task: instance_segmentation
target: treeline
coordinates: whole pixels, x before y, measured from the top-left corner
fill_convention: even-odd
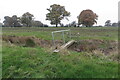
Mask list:
[[[108,20],[106,21],[104,26],[109,27],[118,27],[120,25],[120,21],[112,23],[111,20]]]
[[[44,24],[40,21],[38,21],[34,20],[34,15],[29,13],[30,12],[28,12],[24,13],[21,17],[17,17],[17,15],[13,15],[12,17],[8,16],[5,16],[4,19],[3,23],[4,23],[3,27],[24,27],[22,26],[29,27],[35,26],[38,27],[48,27],[48,25]]]
[[[69,18],[71,13],[66,10],[65,7],[58,4],[57,4],[50,5],[50,8],[47,8],[48,13],[46,15],[46,20],[49,20],[51,25],[55,25],[57,28],[59,24],[62,27],[81,27],[79,26],[91,27],[95,24],[97,24],[98,16],[98,15],[91,10],[90,9],[84,10],[77,16],[78,21],[76,21],[78,22],[74,21],[70,23],[65,25],[61,23],[61,19],[62,20],[64,19],[69,20],[68,18],[68,16]],[[38,21],[34,20],[34,15],[28,12],[24,13],[21,17],[16,16],[18,15],[13,15],[12,17],[6,16],[4,17],[3,26],[4,27],[25,27],[23,26],[28,27],[48,27],[48,25],[43,23],[40,21]],[[106,21],[104,26],[118,26],[118,23],[114,23],[112,24],[110,20],[108,20]]]

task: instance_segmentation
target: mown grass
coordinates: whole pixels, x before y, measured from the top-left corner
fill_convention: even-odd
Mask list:
[[[117,61],[113,61],[104,56],[100,56],[100,57],[93,55],[87,52],[79,52],[68,51],[67,54],[57,53],[53,53],[50,49],[46,48],[38,47],[33,48],[29,47],[15,46],[17,45],[7,43],[3,41],[2,50],[2,75],[3,78],[48,78],[117,78],[119,77],[118,72],[118,63]],[[26,36],[34,36],[47,40],[52,40],[51,33],[53,31],[65,29],[71,29],[72,32],[71,32],[73,36],[72,39],[76,40],[87,39],[92,39],[111,40],[118,40],[118,28],[110,27],[105,28],[107,27],[102,28],[98,27],[96,28],[3,28],[3,35],[7,35]],[[59,35],[58,37],[59,34],[54,37],[57,39],[61,39]],[[66,35],[66,39],[68,39],[67,37]],[[75,34],[80,33],[77,35]]]

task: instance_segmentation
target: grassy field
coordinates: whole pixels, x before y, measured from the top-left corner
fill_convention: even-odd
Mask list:
[[[75,36],[76,35],[77,35],[77,37],[73,37],[71,38],[77,40],[82,39],[96,39],[111,40],[118,40],[118,28],[114,27],[116,28],[112,27],[103,27],[105,28],[101,27],[94,27],[88,28],[84,27],[78,28],[71,27],[73,28],[59,28],[61,27],[57,28],[52,28],[54,27],[48,28],[37,28],[33,27],[27,28],[22,27],[24,28],[5,28],[1,29],[3,30],[3,35],[10,35],[25,36],[35,36],[39,38],[41,38],[47,40],[52,40],[52,37],[51,32],[54,31],[67,29],[71,29],[71,34]],[[59,36],[58,34],[58,38],[56,35],[56,37],[58,40],[60,35]],[[75,33],[79,33],[79,35],[78,35]]]
[[[97,55],[91,53],[93,52],[89,52],[85,51],[83,52],[79,52],[68,50],[66,50],[60,53],[53,53],[51,49],[51,48],[39,46],[35,47],[26,47],[20,46],[3,41],[2,40],[3,45],[2,46],[2,77],[5,78],[117,78],[119,77],[118,72],[118,61],[114,60],[113,60],[107,56],[103,55],[98,52]],[[5,36],[3,35],[28,36],[32,36],[45,40],[53,41],[52,40],[51,32],[53,31],[67,29],[71,29],[71,31],[72,39],[77,41],[82,40],[90,40],[97,39],[95,40],[113,41],[117,41],[118,39],[118,28],[114,27],[100,27],[84,28],[86,27],[78,28],[38,28],[32,27],[28,28],[24,27],[25,28],[4,28],[2,29],[3,33],[2,35]],[[61,38],[62,38],[60,34],[56,34],[55,39],[57,40],[61,40]],[[65,38],[67,42],[70,39],[68,38],[67,37],[67,32]]]

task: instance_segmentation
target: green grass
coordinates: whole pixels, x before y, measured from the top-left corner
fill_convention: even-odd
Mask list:
[[[68,28],[37,28],[33,27],[29,28],[29,29],[25,27],[26,28],[3,28],[3,35],[10,35],[25,36],[34,36],[47,40],[52,40],[52,37],[51,32],[54,31],[67,29],[71,29],[72,39],[76,40],[87,39],[95,39],[110,40],[118,40],[118,28],[116,27],[101,27],[103,28],[99,27],[97,27],[91,28],[93,27],[89,28],[81,28],[83,27],[79,28],[72,28],[74,27],[70,28],[72,27]],[[57,33],[55,37],[55,39],[62,39],[62,37],[60,33]],[[76,34],[79,33],[79,35]],[[77,37],[74,37],[75,36]],[[67,37],[66,38],[67,40]]]
[[[113,61],[110,61],[105,58],[98,58],[94,56],[90,57],[87,53],[83,53],[71,52],[71,54],[67,54],[65,55],[58,53],[56,53],[46,52],[44,48],[36,47],[38,48],[21,47],[15,46],[9,47],[11,46],[4,46],[3,49],[3,75],[1,75],[5,78],[13,77],[16,78],[53,78],[118,78],[118,63]]]
[[[5,78],[50,78],[117,78],[119,77],[118,72],[118,62],[116,61],[112,61],[106,57],[104,56],[102,56],[98,57],[87,52],[80,52],[68,51],[69,54],[56,53],[52,53],[49,48],[35,47],[36,48],[18,46],[14,45],[10,45],[10,44],[3,41],[2,50],[2,77]],[[72,39],[76,40],[91,39],[110,40],[118,40],[118,28],[114,27],[108,27],[100,28],[102,27],[86,28],[36,28],[32,27],[30,28],[3,28],[3,35],[7,35],[26,36],[34,36],[47,40],[52,40],[51,33],[53,31],[67,29],[71,29],[73,35],[78,37],[72,37]],[[59,40],[63,37],[57,36],[61,34],[58,34],[54,37]],[[81,35],[74,35],[75,33],[79,33]],[[66,40],[68,40],[67,36],[66,35]]]

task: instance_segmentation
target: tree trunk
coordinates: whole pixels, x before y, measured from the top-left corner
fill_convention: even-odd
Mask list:
[[[58,27],[58,24],[56,24],[56,27]]]
[[[88,27],[88,25],[85,26]]]

